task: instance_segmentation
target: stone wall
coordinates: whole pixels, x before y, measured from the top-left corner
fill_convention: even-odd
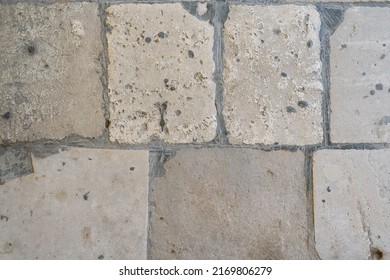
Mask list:
[[[390,9],[390,1],[249,1],[132,1],[0,0],[0,259],[390,259]]]

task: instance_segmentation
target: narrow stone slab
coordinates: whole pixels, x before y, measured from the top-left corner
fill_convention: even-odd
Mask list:
[[[314,158],[314,201],[315,223],[315,236],[317,252],[322,259],[390,259],[390,150],[323,150],[315,153]]]
[[[206,142],[213,140],[215,136],[216,126],[215,87],[213,80],[214,63],[212,50],[213,44],[213,28],[208,22],[207,6],[196,10],[195,14],[205,21],[198,19],[179,4],[125,4],[110,6],[106,11],[109,30],[107,36],[110,65],[108,69],[109,79],[110,118],[110,140],[124,143],[145,143],[158,139],[173,143]]]
[[[292,5],[274,6],[256,6],[238,5],[231,6],[228,18],[225,24],[224,35],[225,46],[224,77],[225,82],[224,115],[230,142],[235,143],[256,144],[272,144],[276,143],[298,145],[322,143],[322,116],[321,112],[322,100],[321,68],[319,32],[321,23],[319,15],[314,6],[296,6]]]
[[[330,63],[331,85],[330,89],[331,105],[331,141],[335,143],[363,143],[390,142],[390,20],[390,8],[378,7],[356,7],[348,9],[345,13],[343,21],[331,38],[331,50]]]
[[[153,204],[151,218],[151,259],[305,259],[310,257],[307,246],[308,235],[306,209],[306,190],[304,172],[304,155],[300,152],[276,151],[272,152],[244,149],[203,149],[199,150],[181,150],[165,164],[165,176],[153,180],[151,198]]]
[[[105,120],[103,107],[102,88],[100,78],[102,71],[99,60],[99,56],[102,51],[102,41],[100,35],[101,24],[98,14],[97,4],[85,3],[74,3],[49,5],[24,3],[15,5],[0,5],[0,54],[0,142],[32,141],[40,139],[60,139],[73,134],[89,137],[97,137],[103,133]]]
[[[33,157],[34,173],[8,182],[0,186],[0,259],[145,259],[147,237],[148,151],[118,151],[75,148],[44,158]]]

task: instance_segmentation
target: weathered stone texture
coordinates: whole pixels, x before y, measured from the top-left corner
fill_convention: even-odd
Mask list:
[[[296,6],[292,5],[274,6],[249,6],[239,5],[230,7],[230,12],[224,28],[225,51],[224,72],[225,81],[224,114],[230,142],[235,143],[256,144],[272,144],[276,142],[280,144],[294,144],[301,145],[318,143],[322,142],[322,120],[321,109],[322,92],[319,32],[320,28],[320,17],[314,6]]]
[[[331,55],[330,60],[331,88],[330,92],[331,102],[331,142],[336,143],[345,143],[390,142],[390,20],[390,8],[374,7],[355,7],[347,10],[343,21],[331,38]]]
[[[0,186],[0,259],[142,259],[146,259],[148,174],[148,151],[118,151],[75,148],[44,158],[33,157],[34,173],[8,182]]]
[[[87,137],[95,137],[102,134],[104,127],[104,115],[102,95],[102,86],[100,80],[101,71],[99,56],[102,51],[100,32],[101,25],[96,4],[80,3],[45,5],[23,3],[15,5],[0,5],[0,33],[2,37],[0,44],[0,142],[31,141],[44,138],[53,139],[61,139],[72,134],[76,134]]]
[[[390,259],[390,150],[325,150],[314,153],[314,197],[315,231],[316,248],[320,257],[324,259]]]
[[[206,142],[214,139],[216,128],[215,85],[213,81],[214,66],[212,49],[213,43],[213,27],[206,21],[201,21],[184,9],[181,4],[124,4],[111,6],[107,10],[108,40],[109,62],[109,93],[111,122],[110,129],[110,140],[124,143],[144,143],[158,139],[173,143]],[[198,14],[203,11],[198,9]]]
[[[202,149],[198,150],[181,150],[165,164],[165,173],[163,177],[154,179],[151,192],[152,211],[151,218],[151,259],[309,259],[307,244],[308,235],[306,209],[306,191],[304,173],[304,155],[300,152],[276,151],[272,152],[244,149]]]

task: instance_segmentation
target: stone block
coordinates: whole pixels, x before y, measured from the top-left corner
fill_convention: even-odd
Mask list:
[[[320,46],[319,33],[321,24],[319,15],[314,6],[296,6],[292,5],[272,6],[258,6],[232,5],[224,28],[224,39],[225,43],[224,78],[225,90],[223,114],[231,143],[260,144],[275,144],[273,143],[296,145],[314,144],[322,142],[322,96]]]
[[[346,10],[343,21],[331,37],[330,74],[330,88],[331,106],[330,127],[331,139],[332,143],[367,143],[390,142],[390,74],[389,70],[390,66],[390,8],[380,7],[354,7]]]
[[[102,85],[100,79],[102,72],[99,57],[102,51],[101,28],[97,4],[81,3],[55,4],[51,5],[22,3],[15,5],[0,5],[0,33],[2,37],[0,44],[0,142],[32,141],[42,139],[60,139],[73,134],[91,138],[99,136],[103,133],[105,120],[104,115],[102,92]]]
[[[0,259],[145,259],[147,247],[148,187],[148,151],[120,151],[72,148],[44,158],[32,157],[34,173],[7,182],[0,186]]]
[[[307,204],[304,170],[304,155],[300,152],[277,151],[269,152],[246,149],[201,149],[197,150],[181,150],[172,158],[165,163],[165,176],[153,179],[151,193],[151,251],[150,255],[152,259],[305,259],[310,257],[307,245],[308,236],[306,208]]]
[[[216,130],[215,87],[213,79],[214,66],[213,55],[213,28],[207,20],[207,14],[203,9],[197,9],[194,16],[180,4],[124,4],[110,6],[107,11],[109,65],[108,70],[109,77],[110,125],[110,140],[122,143],[147,143],[153,140],[163,140],[170,143],[208,142],[215,138]],[[202,18],[206,17],[203,21],[196,17]]]
[[[316,250],[322,259],[390,259],[390,150],[324,150],[314,153],[314,197],[315,231]]]

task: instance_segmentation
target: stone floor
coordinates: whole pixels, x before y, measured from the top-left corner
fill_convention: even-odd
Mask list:
[[[271,1],[189,1],[137,0],[109,1],[1,0],[0,5],[0,121],[0,259],[390,259],[390,1]]]

